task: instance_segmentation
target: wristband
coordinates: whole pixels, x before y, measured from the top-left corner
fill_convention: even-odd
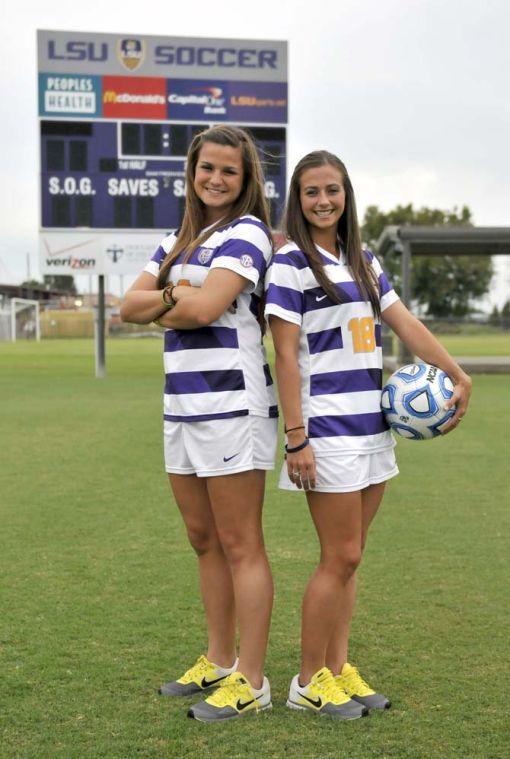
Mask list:
[[[168,310],[176,306],[176,302],[172,297],[173,290],[175,286],[170,282],[162,291],[162,301]]]
[[[309,445],[309,439],[307,436],[304,441],[300,445],[293,447],[289,448],[288,445],[285,445],[285,449],[286,453],[294,453],[299,451],[303,449]]]

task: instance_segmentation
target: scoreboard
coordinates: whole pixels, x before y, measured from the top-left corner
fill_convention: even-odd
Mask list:
[[[284,201],[286,181],[287,51],[285,42],[141,36],[38,31],[40,158],[40,249],[42,273],[137,273],[165,233],[179,226],[184,211],[186,151],[195,134],[214,124],[227,123],[241,126],[253,136],[261,158],[265,176],[265,190],[275,227]]]
[[[184,208],[184,162],[188,146],[194,135],[206,127],[205,123],[185,123],[118,121],[113,123],[104,121],[59,121],[41,120],[41,174],[42,228],[69,228],[164,229],[178,226]],[[270,203],[283,197],[285,176],[284,165],[285,130],[278,127],[250,127],[250,131],[261,148],[266,178],[265,190]],[[273,202],[271,206],[273,214],[272,221],[276,224],[278,204]]]

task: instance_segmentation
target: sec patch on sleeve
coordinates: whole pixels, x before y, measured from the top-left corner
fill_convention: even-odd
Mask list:
[[[243,254],[240,258],[240,263],[243,267],[248,268],[254,267],[253,266],[253,259],[250,255],[246,254]]]

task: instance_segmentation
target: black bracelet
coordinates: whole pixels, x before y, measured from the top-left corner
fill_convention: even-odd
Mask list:
[[[307,436],[304,441],[304,442],[297,446],[289,448],[288,445],[285,445],[285,451],[288,453],[292,453],[297,452],[303,449],[309,445],[309,439]]]
[[[289,432],[301,429],[305,429],[305,427],[304,425],[300,425],[293,428],[288,428],[290,429],[284,428],[284,431],[286,435]]]

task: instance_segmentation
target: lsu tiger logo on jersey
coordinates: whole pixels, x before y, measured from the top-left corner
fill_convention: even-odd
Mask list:
[[[140,67],[145,57],[145,43],[141,40],[130,38],[125,38],[118,41],[117,46],[117,56],[122,65],[129,70],[133,71]]]
[[[214,249],[208,248],[202,248],[199,254],[198,255],[198,259],[199,263],[204,265],[208,263],[210,260],[214,252]]]

